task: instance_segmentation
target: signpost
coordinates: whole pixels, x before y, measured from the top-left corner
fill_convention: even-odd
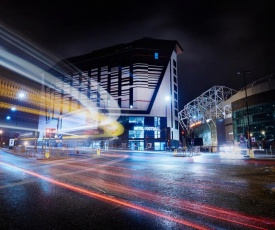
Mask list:
[[[55,136],[56,130],[55,128],[46,128],[46,138],[49,138],[49,143],[48,141],[49,148],[48,152],[46,149],[45,156],[46,158],[50,158],[49,157],[51,153],[51,138]]]
[[[15,139],[9,139],[9,146],[10,150],[14,145],[15,141]]]

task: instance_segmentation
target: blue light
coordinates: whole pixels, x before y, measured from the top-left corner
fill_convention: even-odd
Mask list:
[[[7,115],[6,120],[10,120],[11,118],[12,117],[8,116]]]
[[[158,52],[155,52],[154,54],[154,58],[157,59],[159,58],[159,56]]]

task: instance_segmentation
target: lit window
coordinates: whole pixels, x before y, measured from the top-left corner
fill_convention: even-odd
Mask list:
[[[154,138],[160,138],[160,131],[154,131]]]

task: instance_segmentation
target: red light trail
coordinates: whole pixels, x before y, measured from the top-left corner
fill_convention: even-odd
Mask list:
[[[7,166],[11,168],[25,173],[44,180],[54,184],[60,187],[68,189],[72,191],[80,193],[90,197],[98,199],[103,201],[112,203],[122,205],[126,207],[141,211],[155,216],[161,217],[174,222],[200,230],[204,230],[208,229],[208,228],[186,221],[182,219],[173,217],[154,210],[136,205],[126,201],[120,200],[116,198],[112,198],[101,194],[90,191],[86,189],[81,188],[68,184],[52,179],[49,178],[31,171],[20,168],[6,163],[0,162],[0,164]]]
[[[146,192],[138,190],[132,187],[127,186],[123,186],[115,183],[104,181],[86,176],[80,175],[82,176],[74,175],[74,179],[79,180],[83,180],[90,185],[94,184],[101,189],[107,189],[125,194],[130,194],[140,198],[144,199],[158,203],[164,203],[178,209],[184,210],[213,218],[248,227],[255,229],[270,229],[269,228],[263,228],[263,224],[268,226],[273,225],[275,226],[275,221],[270,220],[266,219],[257,218],[250,216],[245,215],[228,210],[213,207],[199,203],[195,202],[186,201],[179,199],[168,197],[154,193]]]
[[[179,199],[168,197],[154,193],[147,192],[138,190],[132,187],[124,186],[110,182],[103,181],[98,179],[83,176],[74,175],[75,180],[85,181],[85,184],[92,185],[94,184],[102,189],[108,189],[117,192],[130,195],[158,203],[160,202],[178,209],[183,210],[216,219],[255,229],[270,229],[270,226],[275,226],[275,222],[271,220],[244,215],[240,213],[213,207],[195,202],[186,201]],[[149,208],[139,206],[126,201],[121,200],[116,198],[111,198],[105,195],[93,192],[83,188],[78,187],[52,179],[30,171],[11,165],[4,163],[2,164],[31,175],[50,182],[61,187],[83,194],[87,196],[102,200],[108,202],[118,204],[160,217],[167,219],[171,221],[179,223],[184,225],[193,227],[197,229],[207,229],[204,227],[202,227],[188,221],[166,215],[160,212],[155,211]],[[100,173],[107,173],[103,169]],[[91,168],[84,170],[87,171],[91,171]]]

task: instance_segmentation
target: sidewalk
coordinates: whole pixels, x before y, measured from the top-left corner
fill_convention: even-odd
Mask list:
[[[36,152],[34,148],[28,148],[24,151],[6,148],[1,148],[2,151],[15,155],[23,157],[36,159],[39,160],[53,160],[66,159],[76,157],[88,157],[97,156],[97,149],[76,149],[67,149],[63,150],[59,149],[53,149],[50,154],[46,149],[42,154],[42,149],[37,148]],[[255,153],[251,155],[251,156],[247,154],[242,156],[244,160],[268,160],[275,161],[275,154],[270,154],[264,153]],[[199,156],[208,153],[200,152],[195,152],[185,151],[187,152],[180,151],[159,151],[163,153],[168,154],[174,157],[188,157]],[[100,153],[109,152],[128,152],[132,150],[110,149],[106,150],[101,148]],[[150,153],[151,152],[155,153],[160,152],[158,151],[144,151]],[[135,150],[138,152],[144,152],[140,150]],[[220,153],[215,153],[218,154]]]
[[[262,154],[254,154],[254,156],[245,155],[244,158],[246,160],[250,159],[263,160],[274,160],[275,162],[275,155],[272,155],[268,154],[270,155]]]

